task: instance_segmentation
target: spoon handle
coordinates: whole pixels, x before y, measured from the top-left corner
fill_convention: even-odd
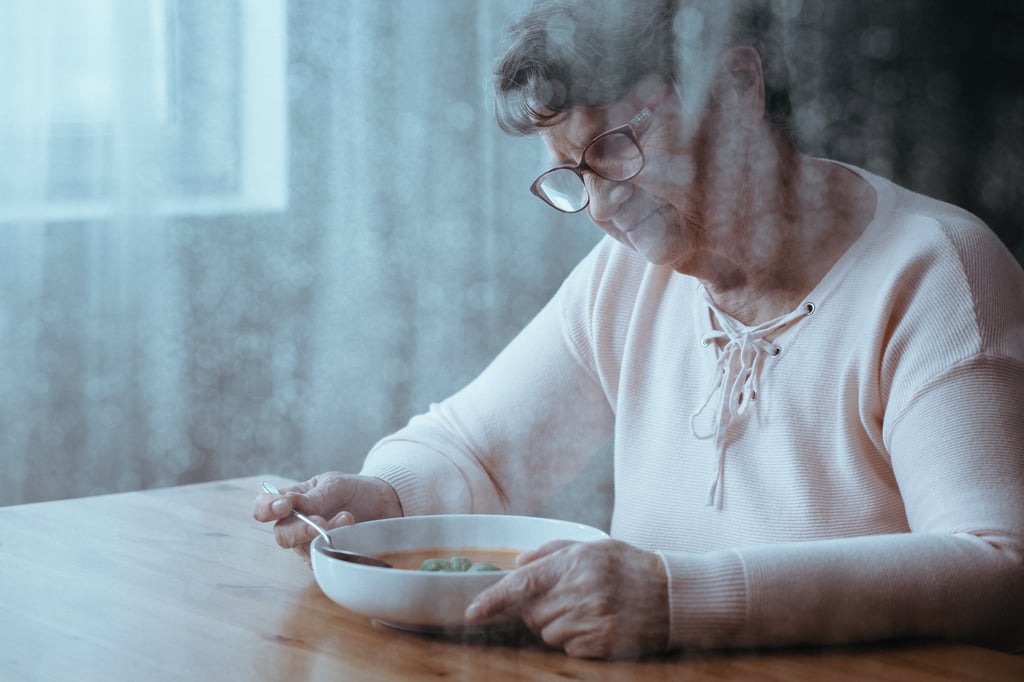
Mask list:
[[[322,536],[329,547],[333,546],[330,536],[327,533],[322,527],[305,515],[297,511],[293,510],[292,513],[294,515],[317,531]]]
[[[385,568],[392,568],[390,563],[370,556],[335,548],[329,534],[320,526],[303,514],[293,509],[291,513],[315,529],[325,539],[325,545],[318,548],[321,553],[332,558],[360,564]],[[270,482],[264,481],[261,486],[267,493],[279,496],[283,494]]]
[[[324,529],[304,514],[299,512],[293,508],[291,513],[298,518],[316,530],[324,539],[328,547],[333,547],[330,537]],[[268,493],[274,495],[281,495],[280,491],[272,484],[267,481],[263,481],[262,488]]]

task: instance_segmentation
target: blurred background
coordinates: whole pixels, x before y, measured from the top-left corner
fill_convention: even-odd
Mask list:
[[[545,159],[537,140],[508,138],[494,124],[486,87],[504,23],[527,4],[517,0],[0,0],[0,363],[0,505],[172,485],[261,473],[303,479],[327,469],[356,470],[372,443],[468,382],[537,311],[600,235],[582,216],[558,216],[526,191]],[[911,188],[966,207],[987,221],[1018,259],[1024,261],[1024,6],[1015,0],[793,0],[782,5],[792,41],[791,61],[802,147],[811,153],[857,164]],[[602,525],[611,489],[607,452],[547,513]]]

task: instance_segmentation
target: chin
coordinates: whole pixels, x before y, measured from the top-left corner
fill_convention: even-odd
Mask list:
[[[661,220],[648,220],[636,229],[624,234],[630,246],[650,263],[656,266],[671,266],[687,258],[692,244],[683,230],[676,212],[670,212],[670,207],[665,207],[655,216]]]
[[[674,265],[673,264],[678,260],[671,255],[666,253],[655,254],[641,251],[639,252],[650,264],[661,267]]]
[[[683,250],[679,244],[675,242],[665,243],[662,241],[648,245],[639,240],[639,243],[630,243],[631,248],[635,251],[651,264],[657,266],[673,266],[684,258]]]

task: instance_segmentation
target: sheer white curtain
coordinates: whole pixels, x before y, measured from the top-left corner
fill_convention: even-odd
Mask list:
[[[470,380],[540,307],[598,236],[582,217],[558,217],[526,191],[544,156],[536,141],[506,138],[494,124],[486,89],[502,25],[524,1],[374,0],[0,0],[0,149],[5,166],[0,181],[0,449],[4,483],[0,505],[259,473],[304,477],[331,468],[355,468],[375,440]],[[249,9],[276,3],[282,7],[276,28],[249,17]],[[277,31],[282,50],[251,31]],[[278,60],[284,87],[274,96],[274,60]],[[274,138],[274,121],[284,129],[284,141]]]
[[[526,190],[544,159],[536,140],[508,139],[496,129],[485,91],[503,23],[525,0],[0,0],[0,395],[0,505],[267,472],[301,478],[330,468],[354,469],[375,440],[470,380],[530,318],[599,235],[583,216],[557,216]],[[1013,37],[999,9],[969,9],[953,1],[788,2],[801,44],[793,54],[798,113],[813,153],[866,166],[920,190],[965,206],[990,221],[1021,258],[1021,146],[1019,77],[1001,50],[1013,40],[964,41],[975,20]],[[579,516],[590,488],[564,507]],[[605,471],[593,482],[607,498]],[[682,23],[683,38],[702,24]],[[584,520],[601,522],[602,507]]]
[[[180,408],[172,398],[181,392],[173,365],[149,358],[170,355],[166,346],[181,306],[167,228],[158,216],[164,166],[159,135],[166,85],[153,77],[164,47],[156,2],[45,0],[6,0],[0,4],[0,83],[6,98],[0,110],[0,158],[5,159],[0,188],[0,336],[4,379],[0,383],[0,452],[8,491],[0,494],[0,504],[127,488],[163,479],[167,452],[182,452],[183,439],[172,437]],[[143,455],[151,462],[140,467]]]

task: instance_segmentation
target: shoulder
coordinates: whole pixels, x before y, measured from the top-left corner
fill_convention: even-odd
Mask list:
[[[607,236],[599,242],[566,279],[558,294],[563,323],[567,335],[582,357],[595,367],[608,360],[620,357],[630,334],[639,326],[650,325],[649,313],[653,310],[661,317],[686,309],[686,302],[692,298],[686,292],[696,292],[696,286],[687,286],[679,280],[690,282],[689,278],[674,272],[671,268],[653,265],[639,255]]]
[[[1024,360],[1024,270],[992,231],[979,218],[954,205],[913,192],[881,178],[864,173],[878,192],[879,204],[873,224],[866,231],[855,263],[839,288],[849,318],[847,327],[876,379],[888,425],[925,394],[957,372],[970,372],[972,381],[986,381],[991,373],[978,368],[984,366],[1020,367]]]
[[[991,229],[978,217],[959,207],[912,191],[880,178],[866,174],[879,193],[880,213],[867,265],[879,286],[881,298],[889,303],[889,327],[896,330],[898,323],[917,333],[928,328],[948,350],[951,338],[959,336],[962,353],[988,353],[1024,359],[1024,270]]]
[[[1024,270],[991,229],[979,218],[965,209],[941,200],[921,194],[861,170],[879,194],[880,215],[876,217],[881,223],[881,241],[892,256],[891,261],[904,263],[904,267],[919,267],[924,272],[940,272],[948,269],[950,275],[968,282],[997,287],[1020,287],[1024,282]]]
[[[609,237],[605,237],[597,244],[569,275],[563,284],[560,293],[563,300],[563,311],[592,318],[600,311],[605,314],[610,311],[631,309],[634,304],[644,280],[649,274],[650,264],[637,254],[621,245]]]

